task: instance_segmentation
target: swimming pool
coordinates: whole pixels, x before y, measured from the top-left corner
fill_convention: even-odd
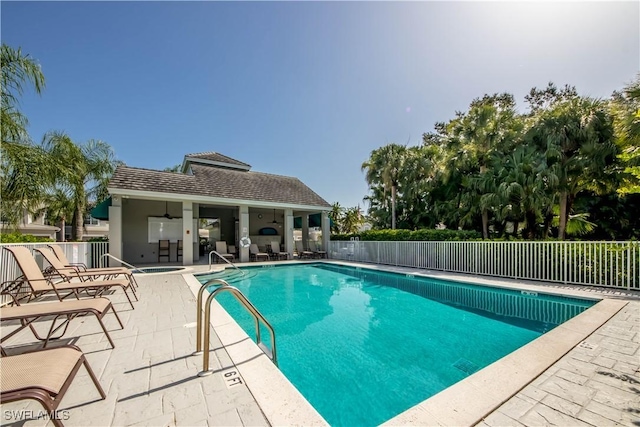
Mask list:
[[[475,286],[424,278],[323,264],[309,264],[266,268],[248,268],[246,277],[237,277],[235,283],[271,322],[276,330],[280,369],[331,425],[374,425],[385,421],[518,348],[592,305],[591,301]],[[247,332],[254,337],[253,321],[229,296],[223,295],[218,300]]]

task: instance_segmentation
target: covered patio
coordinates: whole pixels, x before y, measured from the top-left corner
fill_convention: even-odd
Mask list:
[[[109,237],[111,254],[133,265],[160,262],[159,240],[170,240],[169,256],[161,261],[191,265],[199,262],[207,248],[215,247],[214,241],[222,241],[236,249],[236,259],[244,263],[250,259],[249,246],[240,244],[248,238],[262,250],[274,241],[280,244],[281,251],[294,255],[294,228],[299,224],[304,248],[308,248],[309,224],[319,229],[321,236],[321,247],[328,247],[330,228],[328,213],[331,207],[326,201],[297,178],[250,171],[250,165],[214,152],[185,155],[181,173],[158,171],[122,166],[118,167],[109,184],[110,200],[95,208],[92,215],[107,215],[110,226]]]

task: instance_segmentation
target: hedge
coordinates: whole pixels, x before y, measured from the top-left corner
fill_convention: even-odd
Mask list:
[[[351,240],[352,237],[357,237],[362,241],[439,241],[458,240],[456,241],[481,239],[481,233],[474,231],[458,230],[442,229],[444,230],[430,229],[411,230],[399,229],[394,230],[388,229],[383,230],[370,230],[359,233],[351,234],[331,234],[331,240],[338,241]]]
[[[24,234],[17,232],[10,233],[0,233],[0,243],[30,243],[47,242],[51,242],[55,240],[44,237],[39,237],[29,234]]]

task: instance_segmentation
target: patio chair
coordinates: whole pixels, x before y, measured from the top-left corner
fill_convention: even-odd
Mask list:
[[[83,364],[100,395],[103,400],[107,396],[81,350],[75,346],[70,345],[55,348],[43,349],[38,351],[8,356],[0,358],[0,404],[8,403],[28,399],[36,400],[43,406],[47,413],[52,415],[51,420],[56,427],[64,427],[63,423],[55,415],[59,405],[74,379],[81,365]]]
[[[101,319],[111,310],[123,330],[124,327],[116,311],[113,307],[110,300],[106,298],[100,298],[69,301],[61,301],[38,303],[20,304],[22,284],[21,278],[0,284],[0,294],[11,296],[11,305],[4,305],[0,311],[0,322],[9,321],[20,321],[20,327],[2,336],[0,343],[1,344],[28,326],[37,340],[44,341],[43,348],[52,340],[61,338],[66,332],[71,321],[76,317],[88,314],[92,314],[96,317],[112,348],[116,347]],[[33,323],[47,317],[54,317],[46,336],[42,338],[35,328]],[[53,336],[58,331],[64,327],[59,336]],[[59,317],[63,319],[62,323],[56,326]]]
[[[280,246],[279,242],[275,241],[271,241],[271,249],[273,254],[275,258],[279,260],[281,259],[285,259],[285,260],[289,258],[289,254],[288,252],[284,252],[280,250]]]
[[[53,244],[46,245],[53,251],[55,255],[60,261],[64,267],[71,267],[75,268],[80,271],[96,271],[100,270],[101,272],[100,274],[107,274],[102,272],[120,271],[124,269],[128,271],[132,271],[124,267],[115,267],[93,268],[89,268],[83,263],[71,263],[66,256],[65,252],[59,245]]]
[[[314,256],[316,256],[319,258],[326,258],[327,256],[327,252],[319,249],[316,241],[309,241],[309,247],[310,251],[314,253]]]
[[[306,250],[303,249],[303,242],[300,240],[296,240],[295,243],[296,249],[298,253],[300,259],[305,258],[310,258],[314,256],[313,252]]]
[[[177,242],[176,253],[176,260],[179,261],[183,256],[183,242],[182,240],[178,240]]]
[[[216,241],[216,252],[224,258],[232,262],[235,260],[235,256],[233,254],[229,253],[228,254],[227,243],[224,241]]]
[[[51,249],[45,248],[35,248],[50,265],[43,273],[48,276],[59,277],[68,282],[76,278],[80,281],[95,280],[101,276],[105,280],[109,280],[121,275],[125,277],[133,285],[137,286],[135,279],[131,270],[126,268],[88,269],[81,270],[75,266],[66,267],[60,260]],[[132,285],[132,290],[135,294],[135,287]]]
[[[266,261],[270,260],[269,259],[269,254],[265,252],[260,252],[259,248],[258,247],[256,243],[250,245],[249,249],[250,255],[250,259],[255,261],[259,261],[261,258]]]
[[[133,310],[134,307],[127,291],[131,286],[130,281],[122,280],[96,281],[82,282],[69,282],[63,281],[55,284],[51,277],[45,277],[28,248],[19,246],[5,246],[4,249],[11,252],[24,276],[23,282],[28,285],[31,291],[28,299],[34,298],[47,293],[54,292],[60,301],[71,295],[79,299],[79,292],[86,292],[87,295],[95,297],[100,296],[106,291],[114,287],[121,287]],[[64,297],[61,293],[69,291]],[[89,294],[89,290],[95,293],[93,295]],[[133,297],[137,300],[135,292]]]
[[[162,257],[166,257],[168,263],[170,260],[170,241],[168,240],[159,240],[158,243],[158,262],[160,262]]]

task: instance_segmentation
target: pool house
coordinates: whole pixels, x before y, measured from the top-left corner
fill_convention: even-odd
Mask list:
[[[322,247],[328,247],[330,204],[297,178],[251,171],[251,165],[215,152],[206,152],[185,155],[180,173],[119,166],[110,181],[108,188],[111,197],[91,213],[95,217],[109,220],[109,254],[134,265],[167,262],[189,265],[203,261],[210,248],[215,248],[215,241],[223,241],[237,250],[237,261],[249,261],[249,248],[239,242],[247,237],[262,250],[273,241],[280,243],[282,251],[294,255],[294,223],[301,223],[303,244],[306,248],[310,221],[322,231]],[[168,258],[159,253],[159,240],[170,240]]]

